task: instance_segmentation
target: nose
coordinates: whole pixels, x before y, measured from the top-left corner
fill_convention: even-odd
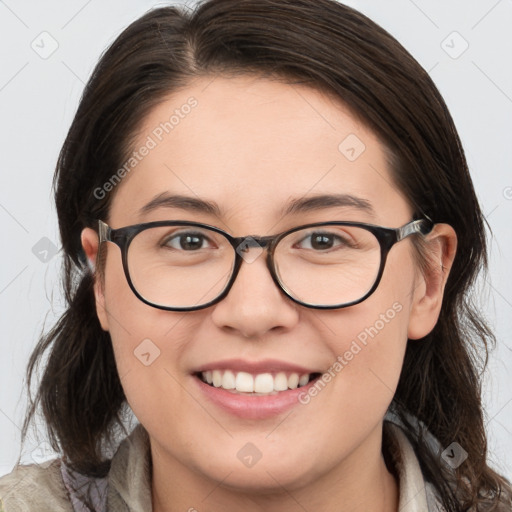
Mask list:
[[[299,306],[283,294],[273,280],[266,263],[264,250],[256,259],[251,260],[251,251],[257,251],[253,248],[247,251],[237,276],[227,296],[213,307],[212,320],[219,328],[240,333],[244,337],[257,339],[263,337],[269,330],[288,330],[295,326],[299,318]]]

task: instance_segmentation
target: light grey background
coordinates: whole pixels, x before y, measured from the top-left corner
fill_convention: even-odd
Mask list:
[[[0,383],[0,475],[10,471],[19,453],[20,429],[25,408],[24,375],[27,361],[42,329],[48,330],[64,309],[58,275],[60,263],[58,227],[51,192],[51,182],[58,153],[74,114],[84,85],[100,55],[124,27],[153,6],[166,4],[147,0],[73,1],[8,1],[0,1],[0,181],[1,264],[0,268],[1,360]],[[512,367],[512,240],[512,62],[512,0],[387,0],[352,0],[345,2],[360,10],[388,30],[410,51],[430,74],[442,93],[454,118],[465,149],[478,195],[493,233],[489,276],[481,282],[475,299],[495,330],[499,347],[492,353],[484,389],[484,397],[491,463],[508,478],[512,478],[512,378],[506,370]],[[31,438],[22,460],[29,462],[45,460],[51,455],[43,438]]]

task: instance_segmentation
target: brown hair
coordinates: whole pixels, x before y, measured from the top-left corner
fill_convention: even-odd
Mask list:
[[[75,469],[89,475],[103,476],[109,468],[102,449],[113,442],[126,399],[118,376],[109,334],[101,329],[96,313],[93,290],[94,276],[83,268],[85,260],[80,242],[80,231],[87,226],[96,229],[96,219],[107,219],[112,193],[98,200],[93,191],[107,182],[132,152],[137,129],[154,106],[195,77],[223,73],[268,75],[333,93],[372,129],[392,154],[394,180],[418,215],[428,215],[433,221],[451,224],[458,236],[458,251],[447,283],[439,321],[431,333],[421,340],[408,342],[403,369],[392,408],[407,427],[426,478],[436,486],[447,512],[461,511],[482,503],[497,504],[508,483],[486,465],[487,446],[482,414],[480,373],[486,367],[488,347],[495,339],[471,303],[469,292],[479,270],[487,266],[483,216],[476,198],[460,139],[443,99],[427,73],[393,37],[362,14],[333,0],[213,0],[201,3],[192,11],[170,7],[154,9],[127,27],[103,55],[86,86],[75,117],[61,151],[53,181],[64,257],[63,281],[68,308],[54,328],[41,338],[31,357],[27,371],[30,406],[23,427],[24,436],[39,405],[44,415],[51,443]],[[444,448],[456,440],[468,453],[468,461],[452,473],[428,447],[425,430],[435,435]],[[48,349],[47,363],[35,398],[29,394],[32,375]],[[417,418],[424,429],[410,422],[411,416]],[[457,491],[449,484],[455,477]]]

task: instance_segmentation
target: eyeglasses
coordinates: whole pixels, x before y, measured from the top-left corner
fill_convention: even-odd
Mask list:
[[[159,309],[177,311],[192,311],[209,307],[226,297],[234,282],[243,261],[251,263],[266,249],[266,263],[273,280],[286,296],[302,306],[318,309],[338,309],[358,304],[370,296],[377,288],[381,279],[388,253],[394,244],[414,234],[427,235],[435,225],[429,218],[412,221],[399,228],[390,228],[355,222],[335,221],[303,225],[272,236],[234,237],[215,226],[187,221],[157,221],[113,229],[99,219],[99,242],[110,241],[121,248],[123,269],[130,288],[142,302]]]

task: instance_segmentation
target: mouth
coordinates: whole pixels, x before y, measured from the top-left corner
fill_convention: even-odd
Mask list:
[[[270,396],[280,394],[287,391],[294,390],[308,385],[321,376],[321,373],[308,373],[300,374],[296,372],[277,372],[251,373],[242,371],[214,369],[205,371],[197,372],[194,375],[205,384],[213,388],[220,388],[234,394],[238,394],[248,396]]]

